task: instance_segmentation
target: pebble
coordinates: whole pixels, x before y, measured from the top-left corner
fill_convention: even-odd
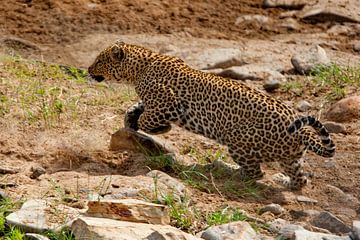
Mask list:
[[[271,80],[266,82],[265,82],[263,86],[264,88],[267,92],[271,92],[281,87],[281,83],[277,80]]]
[[[226,224],[215,226],[213,226],[209,228],[202,233],[201,238],[207,240],[220,240],[224,239],[233,240],[237,239],[246,240],[251,240],[256,239],[256,233],[249,223],[244,221],[236,221],[238,222],[233,222]]]
[[[338,122],[348,122],[353,120],[360,119],[360,96],[351,96],[353,97],[348,97],[341,100],[333,104],[328,111],[324,114],[326,119],[331,121]]]
[[[265,206],[260,209],[260,214],[262,214],[266,212],[270,212],[276,215],[278,215],[284,212],[286,210],[283,207],[278,204],[271,203],[273,204],[269,204]]]
[[[37,179],[42,175],[46,173],[46,171],[43,167],[39,166],[32,166],[31,168],[31,172],[32,172],[30,176],[31,179]]]
[[[360,240],[360,221],[356,220],[357,221],[353,221],[351,235],[354,240]]]
[[[346,128],[343,124],[330,121],[326,121],[328,122],[324,122],[323,124],[329,133],[338,133],[347,134]]]
[[[312,107],[312,105],[307,101],[303,100],[299,102],[298,102],[296,106],[296,109],[301,112],[305,112],[310,110]]]
[[[296,200],[299,202],[307,203],[312,204],[316,204],[318,201],[315,199],[310,198],[302,195],[298,195],[297,197],[296,195]]]

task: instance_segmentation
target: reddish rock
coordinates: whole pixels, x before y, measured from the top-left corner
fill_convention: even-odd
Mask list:
[[[341,100],[332,105],[329,110],[325,114],[325,118],[332,121],[337,122],[349,122],[353,120],[360,119],[360,96],[352,96],[354,97],[349,97]]]

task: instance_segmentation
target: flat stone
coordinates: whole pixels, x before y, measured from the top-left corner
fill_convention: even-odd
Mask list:
[[[270,212],[276,215],[278,215],[284,212],[286,210],[283,207],[278,204],[277,204],[271,203],[273,204],[269,204],[265,206],[260,209],[260,214],[267,212]]]
[[[207,240],[219,240],[223,239],[232,240],[239,240],[237,239],[246,240],[251,240],[255,239],[257,234],[254,230],[250,225],[250,224],[244,221],[236,221],[238,222],[233,222],[226,224],[215,226],[213,226],[209,228],[202,233],[201,238]]]
[[[64,205],[53,206],[45,200],[39,199],[32,199],[25,202],[19,210],[10,214],[6,218],[6,223],[10,226],[15,226],[21,229],[26,232],[39,233],[51,230],[56,230],[60,228],[74,219],[80,214],[78,210]],[[53,209],[55,208],[62,213],[61,218],[53,214]]]
[[[80,217],[73,222],[71,229],[76,239],[86,239],[109,240],[128,240],[132,239],[163,240],[201,240],[201,239],[181,231],[181,230],[175,228],[167,225],[157,225],[141,223],[136,223],[103,218],[84,217]]]
[[[133,222],[137,222],[155,224],[170,224],[170,219],[168,207],[164,205],[150,203],[135,199],[108,200],[104,199],[105,200],[93,201],[89,201],[88,206],[87,215],[93,217],[111,218],[112,219]]]
[[[299,240],[326,240],[351,240],[351,238],[347,236],[339,236],[328,234],[323,233],[313,232],[304,229],[302,230],[297,230],[294,232],[294,236],[290,239]]]
[[[303,100],[299,102],[296,105],[296,109],[301,112],[305,112],[310,110],[312,106],[308,101]]]
[[[348,97],[341,100],[333,104],[328,111],[324,114],[325,118],[331,121],[338,122],[349,122],[360,118],[360,96],[351,96],[353,97]]]
[[[262,25],[270,23],[272,21],[271,18],[268,17],[264,15],[254,14],[255,15],[248,14],[250,15],[243,15],[237,18],[235,22],[235,25],[239,25],[244,23],[245,22],[250,22],[255,24]]]
[[[246,64],[246,63],[243,59],[243,54],[241,50],[240,49],[232,48],[214,48],[212,49],[207,49],[203,53],[199,53],[197,56],[197,62],[199,62],[199,64],[198,68],[201,69],[205,69],[228,68],[234,66],[240,66]]]
[[[269,81],[276,80],[282,82],[286,80],[284,75],[275,70],[270,69],[269,67],[258,64],[245,64],[247,65],[239,66],[235,66],[228,68],[227,68],[216,74],[218,75],[227,78],[229,78],[237,80],[264,80]]]
[[[277,233],[285,226],[289,224],[290,224],[290,222],[286,220],[280,218],[276,218],[278,219],[275,219],[266,223],[269,225],[269,229],[273,232]]]
[[[337,234],[342,234],[349,233],[351,230],[345,223],[329,212],[321,212],[318,216],[314,217],[311,221],[311,224],[317,227],[329,230],[331,232]]]
[[[312,47],[307,51],[296,53],[292,56],[291,61],[292,65],[294,66],[295,70],[301,74],[307,74],[314,70],[320,65],[326,65],[330,64],[330,60],[327,56],[326,52],[323,48],[318,45],[316,45]]]
[[[296,195],[296,200],[299,202],[307,203],[312,204],[316,204],[318,201],[315,199],[310,198],[302,195],[298,195],[297,197]]]
[[[338,133],[347,134],[346,128],[343,124],[330,121],[327,121],[323,123],[324,126],[329,133]]]
[[[351,235],[352,236],[354,240],[360,240],[360,221],[353,221]]]
[[[21,170],[14,168],[0,167],[0,174],[15,174],[19,172]]]
[[[269,7],[271,8],[276,7],[288,9],[301,9],[309,2],[305,0],[264,0],[263,2],[263,6],[265,7]]]
[[[110,150],[113,151],[128,150],[135,151],[139,151],[153,156],[160,155],[164,154],[169,152],[164,146],[155,141],[149,136],[132,130],[127,128],[123,128],[112,134],[110,142]]]
[[[355,208],[360,205],[360,201],[355,197],[352,195],[348,193],[346,193],[339,188],[335,186],[328,184],[325,187],[327,194],[336,199],[341,203],[349,207]]]
[[[360,22],[360,8],[358,2],[356,1],[340,0],[336,1],[320,0],[314,5],[309,5],[305,7],[299,15],[300,18],[304,20],[310,21],[315,23],[320,22],[340,22],[338,23],[351,22],[356,23]]]

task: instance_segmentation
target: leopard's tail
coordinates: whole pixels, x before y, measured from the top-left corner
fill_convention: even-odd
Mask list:
[[[334,156],[335,152],[335,145],[330,137],[329,133],[323,125],[317,120],[313,117],[309,116],[303,116],[305,117],[300,117],[290,124],[287,130],[289,134],[294,134],[299,131],[302,127],[306,126],[310,126],[314,128],[320,137],[320,139],[314,136],[313,132],[309,131],[304,131],[304,135],[302,139],[303,144],[309,149],[319,155],[325,157],[330,157]]]

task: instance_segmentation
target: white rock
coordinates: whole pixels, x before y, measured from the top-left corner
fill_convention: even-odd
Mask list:
[[[305,230],[296,230],[292,239],[297,240],[325,240],[323,239],[330,240],[351,240],[351,238],[347,236],[339,236],[328,234],[323,233],[311,232],[307,230],[303,229]]]
[[[45,236],[38,234],[30,233],[26,233],[25,235],[25,239],[28,240],[49,240],[49,238]]]
[[[100,217],[133,222],[138,222],[154,224],[169,224],[170,222],[169,210],[168,207],[163,205],[150,203],[135,199],[122,199],[120,200],[109,200],[89,201],[88,206],[87,215],[94,217]]]
[[[353,45],[353,47],[354,51],[359,52],[360,52],[360,41],[356,41]]]
[[[300,230],[304,230],[304,228],[302,226],[294,224],[286,224],[280,229],[279,233],[278,233],[281,238],[282,236],[282,239],[294,239],[295,233],[296,231]]]
[[[326,52],[323,48],[318,45],[312,47],[307,51],[294,54],[292,58],[291,57],[291,62],[294,67],[299,73],[303,74],[307,74],[312,71],[319,65],[326,65],[330,64],[330,60],[327,56]]]
[[[80,215],[79,211],[73,208],[67,206],[61,205],[53,206],[45,200],[39,199],[32,199],[27,201],[22,205],[21,209],[15,212],[10,214],[6,217],[6,221],[8,225],[12,226],[16,226],[23,230],[27,232],[33,232],[38,233],[51,230],[55,230],[61,228],[65,224],[67,224]],[[62,213],[63,215],[60,223],[53,220],[57,218],[52,214],[55,209]]]
[[[283,213],[286,210],[283,207],[278,204],[271,203],[273,204],[269,204],[265,206],[260,209],[260,214],[267,212],[270,212],[276,215]]]
[[[302,195],[298,195],[297,197],[296,195],[296,200],[299,202],[307,203],[312,204],[316,204],[318,201],[315,199],[310,198]]]
[[[264,0],[263,2],[263,6],[266,7],[278,7],[290,9],[300,9],[304,7],[308,2],[309,1],[303,0]]]
[[[257,234],[254,230],[250,225],[250,224],[244,221],[236,221],[238,222],[233,222],[226,224],[215,226],[213,226],[209,228],[202,233],[201,238],[207,240],[216,240],[220,239],[235,240],[241,239],[242,240],[251,240],[255,239]]]
[[[185,240],[199,240],[201,239],[191,235],[183,232],[173,227],[166,225],[157,225],[141,223],[135,223],[102,218],[85,217],[81,217],[76,220],[72,223],[71,229],[76,239],[85,239],[108,240],[118,240],[147,239],[176,240],[180,239]]]
[[[353,221],[352,230],[351,234],[352,234],[354,240],[360,240],[360,221]]]
[[[260,25],[262,25],[267,24],[271,22],[271,18],[268,17],[264,15],[260,15],[257,14],[253,15],[243,15],[237,18],[235,22],[235,25],[239,25],[244,23],[245,22],[251,22],[256,23]]]

